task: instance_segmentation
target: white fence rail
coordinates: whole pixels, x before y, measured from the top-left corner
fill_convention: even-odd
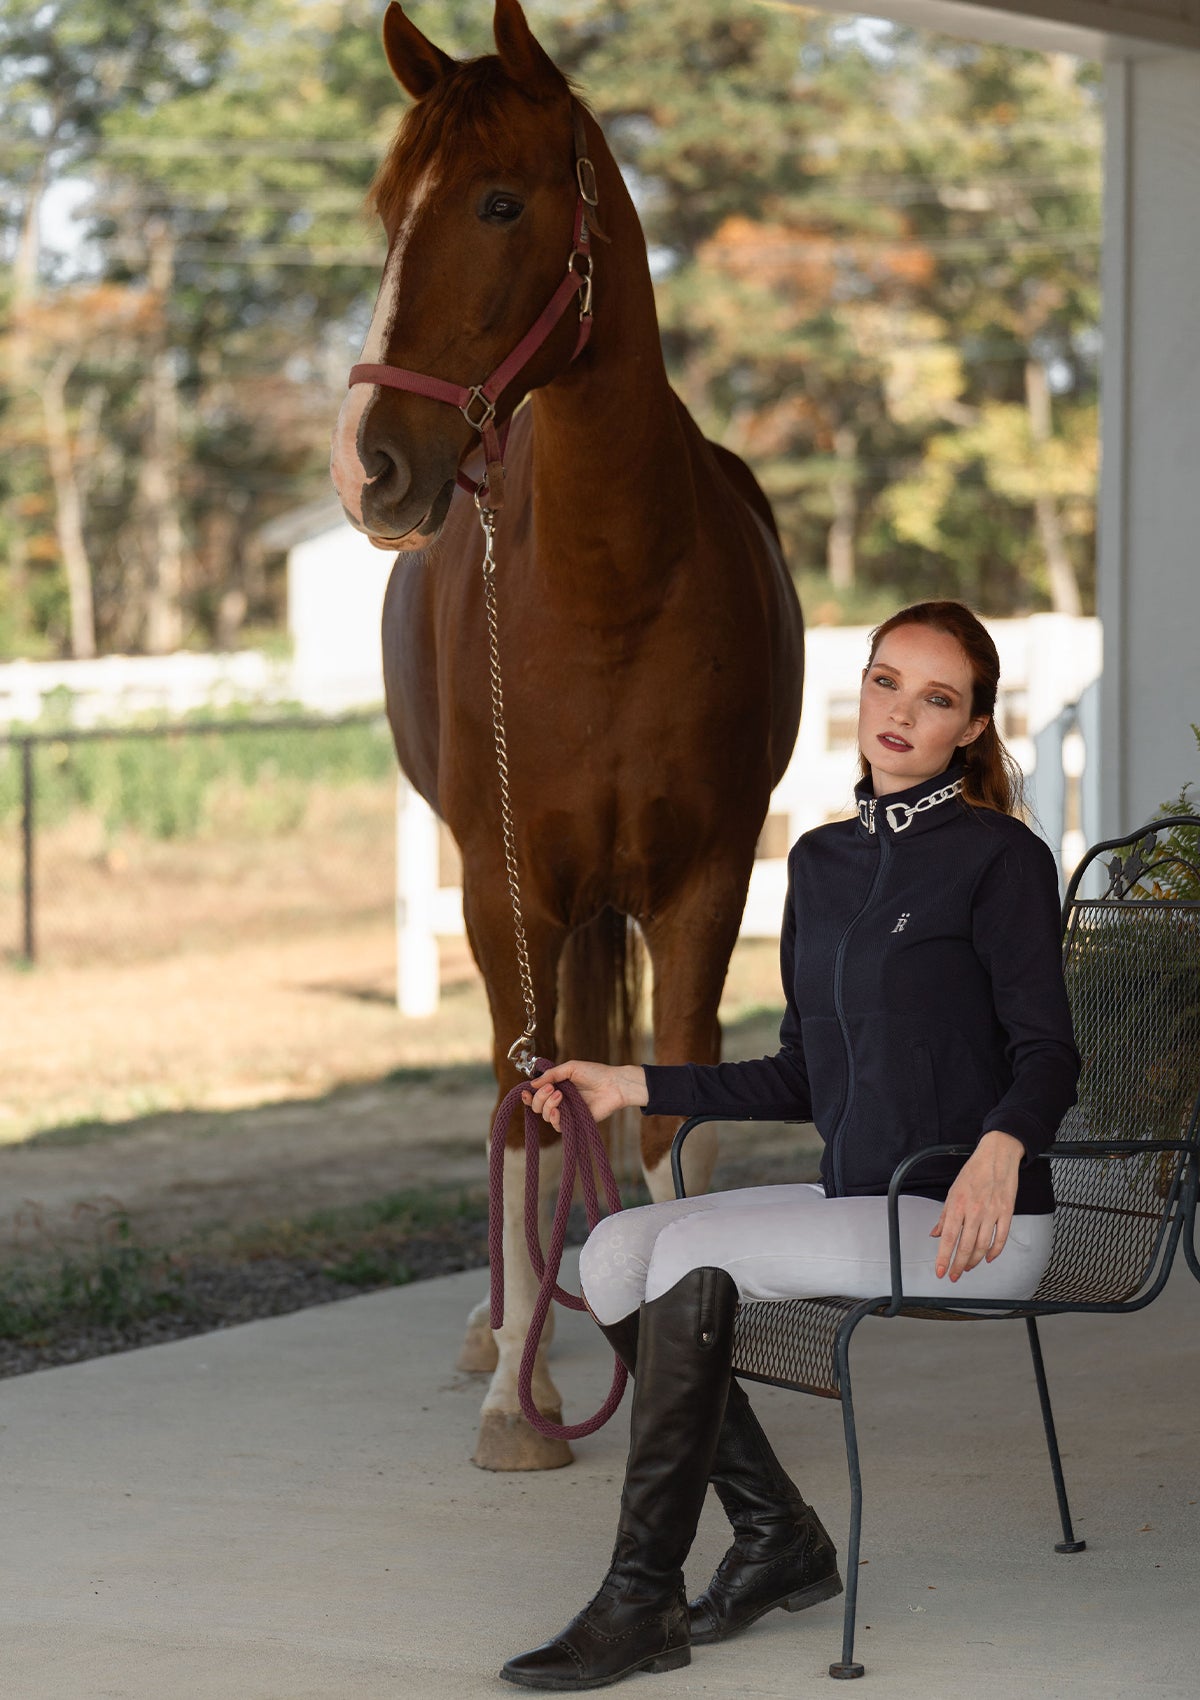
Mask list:
[[[1096,764],[1086,758],[1096,747],[1096,688],[1101,658],[1099,623],[1094,619],[1039,614],[1025,619],[986,622],[1000,652],[1002,688],[998,709],[999,728],[1027,777],[1027,794],[1037,825],[1068,872],[1097,832]],[[816,628],[807,633],[804,705],[800,731],[790,765],[772,798],[762,847],[776,850],[789,845],[804,831],[849,812],[856,775],[856,728],[858,685],[868,648],[868,628]],[[407,1016],[432,1014],[438,1003],[437,937],[462,933],[460,888],[439,883],[439,826],[422,800],[402,780],[398,813],[397,907],[398,1005]],[[742,937],[777,938],[786,892],[786,854],[761,854],[753,868],[741,930]]]
[[[64,720],[77,727],[89,728],[101,723],[118,724],[152,712],[171,719],[195,711],[241,704],[271,704],[294,699],[291,661],[271,658],[256,650],[219,654],[179,652],[161,657],[113,655],[86,661],[13,662],[0,665],[0,727],[36,723],[58,698],[64,700]]]
[[[166,717],[228,704],[294,701],[326,713],[381,700],[377,619],[386,575],[377,563],[358,580],[354,610],[339,606],[347,629],[340,631],[330,611],[324,559],[315,548],[311,572],[292,570],[294,660],[245,651],[226,655],[178,654],[166,657],[107,657],[96,661],[0,664],[0,725],[36,721],[55,692],[69,693],[71,723],[85,727],[155,710]],[[997,713],[1000,729],[1025,773],[1034,820],[1068,871],[1099,831],[1095,764],[1101,643],[1098,620],[1036,614],[1028,618],[987,622],[1000,652],[1002,687]],[[855,738],[859,677],[867,655],[868,628],[815,627],[807,635],[804,710],[793,758],[772,799],[760,856],[753,869],[741,930],[744,937],[776,937],[786,890],[786,848],[804,831],[849,812],[856,771]],[[397,996],[401,1011],[413,1017],[433,1013],[439,998],[438,939],[463,933],[460,887],[443,881],[440,827],[422,800],[401,780],[397,813],[396,868]]]

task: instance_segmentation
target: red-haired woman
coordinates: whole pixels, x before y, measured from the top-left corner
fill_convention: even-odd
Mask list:
[[[635,1376],[630,1447],[613,1563],[598,1594],[558,1637],[504,1665],[504,1678],[534,1688],[581,1689],[688,1663],[690,1645],[728,1638],[777,1605],[797,1609],[842,1591],[833,1542],[775,1457],[731,1368],[733,1318],[739,1301],[890,1292],[886,1194],[893,1168],[908,1154],[938,1143],[974,1143],[970,1158],[935,1158],[911,1172],[899,1206],[904,1290],[926,1295],[947,1279],[962,1295],[1018,1299],[1034,1292],[1050,1253],[1054,1201],[1044,1151],[1075,1096],[1078,1062],[1061,968],[1057,871],[1051,851],[1016,815],[1021,779],[994,726],[999,660],[987,630],[963,604],[936,600],[904,609],[875,630],[862,678],[858,730],[861,764],[856,816],[806,832],[792,849],[780,954],[786,1006],[777,1053],[754,1062],[618,1068],[571,1060],[531,1082],[524,1100],[557,1127],[561,1080],[572,1079],[598,1120],[627,1105],[652,1113],[813,1120],[824,1142],[820,1184],[766,1186],[648,1205],[606,1218],[581,1252],[581,1281],[591,1314]],[[688,1607],[681,1572],[711,1480],[733,1525],[735,1540],[705,1591]]]

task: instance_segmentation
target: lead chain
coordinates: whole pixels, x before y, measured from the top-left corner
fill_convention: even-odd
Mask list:
[[[525,1029],[507,1052],[509,1060],[528,1077],[534,1074],[537,1062],[535,1042],[537,1022],[533,985],[521,905],[519,875],[511,802],[498,632],[493,543],[497,514],[480,503],[477,496],[477,506],[485,540],[483,571],[486,618],[488,627],[492,721],[500,788],[503,851],[513,917],[517,959],[525,1014]]]

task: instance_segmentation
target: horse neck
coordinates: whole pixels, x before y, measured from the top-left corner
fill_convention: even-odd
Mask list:
[[[612,156],[597,137],[596,156],[600,215],[610,243],[595,241],[596,309],[589,345],[582,357],[532,396],[534,517],[540,552],[558,574],[572,570],[561,563],[575,562],[582,584],[596,586],[596,568],[604,566],[603,584],[620,580],[623,597],[667,574],[693,529],[695,505],[688,441],[664,366],[645,242],[637,214]]]

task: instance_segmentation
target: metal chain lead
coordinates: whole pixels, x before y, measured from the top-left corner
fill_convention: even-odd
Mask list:
[[[503,850],[513,917],[517,959],[526,1024],[523,1032],[508,1050],[508,1059],[529,1078],[536,1071],[537,1059],[535,1043],[537,1020],[533,985],[521,905],[519,875],[511,801],[499,645],[495,581],[494,534],[498,516],[495,511],[482,505],[477,495],[476,502],[485,541],[483,564],[484,594],[489,643],[490,681],[492,720],[500,789]]]

